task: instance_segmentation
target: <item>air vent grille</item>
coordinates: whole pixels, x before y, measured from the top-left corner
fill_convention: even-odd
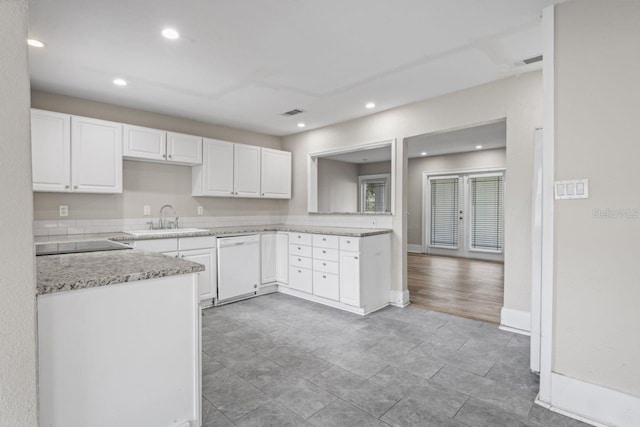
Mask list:
[[[534,63],[539,62],[543,60],[543,56],[542,55],[538,55],[538,56],[528,58],[523,60],[524,64],[528,65]]]
[[[287,116],[292,116],[300,114],[304,112],[304,110],[300,109],[293,109],[291,110],[283,113],[280,115]]]

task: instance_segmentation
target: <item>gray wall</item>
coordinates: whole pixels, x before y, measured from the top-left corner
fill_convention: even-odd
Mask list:
[[[293,153],[293,197],[286,209],[291,214],[305,214],[307,210],[307,155],[311,152],[318,152],[343,146],[359,144],[396,138],[396,176],[392,177],[396,200],[396,211],[393,217],[392,281],[394,290],[406,290],[406,259],[407,223],[405,219],[408,197],[406,149],[404,138],[430,133],[449,130],[506,119],[507,123],[507,168],[509,172],[506,199],[510,201],[505,208],[505,245],[508,249],[505,255],[505,308],[530,312],[531,272],[531,189],[533,162],[533,130],[542,125],[542,85],[541,72],[532,72],[464,90],[371,115],[363,118],[289,136],[283,138],[283,148]]]
[[[0,154],[0,197],[3,207],[3,225],[0,232],[0,426],[37,426],[35,291],[33,234],[32,223],[33,218],[29,116],[29,81],[27,51],[27,0],[5,0],[0,2]]]
[[[383,161],[381,162],[376,162],[360,164],[358,166],[358,176],[365,175],[386,174],[390,174],[392,169],[391,165],[391,161]]]
[[[318,161],[318,212],[357,212],[358,208],[358,164],[351,163],[328,159],[319,158]]]
[[[191,167],[166,165],[132,161],[125,161],[123,171],[123,194],[113,195],[98,195],[51,193],[34,193],[35,220],[58,220],[58,205],[69,205],[69,219],[143,218],[143,205],[151,205],[152,217],[156,216],[161,206],[167,203],[172,204],[180,216],[196,216],[199,205],[204,207],[204,214],[208,216],[259,215],[281,214],[287,201],[201,197],[191,198]],[[48,110],[192,134],[242,143],[280,149],[282,140],[278,137],[231,128],[102,103],[33,90],[31,97],[32,107]]]
[[[409,159],[408,180],[408,244],[417,245],[422,245],[424,235],[422,217],[423,205],[423,172],[435,173],[506,166],[506,149],[500,149],[484,150],[439,156],[414,158]],[[510,202],[507,199],[505,205]]]
[[[638,188],[640,149],[638,138],[640,56],[637,52],[640,38],[640,2],[584,0],[564,3],[556,7],[556,169],[556,180],[590,178],[589,199],[555,201],[555,286],[553,371],[571,377],[640,397],[640,341],[638,337],[640,290],[640,269],[638,243],[640,235],[640,192]],[[595,210],[627,210],[631,218],[595,216]]]

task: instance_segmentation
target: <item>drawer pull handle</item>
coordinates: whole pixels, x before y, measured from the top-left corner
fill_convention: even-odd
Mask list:
[[[301,273],[301,270],[298,270],[299,273]]]
[[[300,235],[297,236],[299,240],[301,237]]]
[[[322,263],[323,266],[326,266],[326,263]]]
[[[299,257],[298,260],[299,261],[301,262],[301,259]]]
[[[298,247],[298,250],[301,250],[301,247]]]
[[[326,241],[326,238],[321,239],[324,241]]]
[[[346,243],[349,244],[352,242],[349,240],[347,240]]]
[[[324,250],[321,252],[324,254],[326,254],[326,251]]]
[[[357,256],[353,256],[355,257],[353,258],[357,260],[359,258]]]
[[[323,275],[323,278],[326,279],[326,275]]]

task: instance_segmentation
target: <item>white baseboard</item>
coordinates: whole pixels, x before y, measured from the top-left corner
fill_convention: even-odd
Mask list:
[[[500,329],[529,336],[531,329],[531,316],[529,312],[511,309],[504,307],[501,310],[501,320]]]
[[[409,290],[400,291],[396,291],[392,290],[390,293],[390,305],[398,307],[405,307],[410,304],[409,294]]]
[[[407,251],[413,253],[421,253],[423,252],[422,245],[412,244],[408,244],[407,247]]]
[[[551,403],[535,401],[540,405],[562,414],[596,426],[634,427],[640,425],[640,398],[617,391],[552,372],[551,377]]]

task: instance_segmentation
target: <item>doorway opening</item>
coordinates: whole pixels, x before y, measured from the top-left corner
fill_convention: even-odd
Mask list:
[[[505,186],[507,181],[506,160],[506,120],[500,120],[495,122],[451,131],[416,136],[408,139],[409,232],[408,283],[412,303],[433,310],[499,324],[504,294],[504,228]]]

